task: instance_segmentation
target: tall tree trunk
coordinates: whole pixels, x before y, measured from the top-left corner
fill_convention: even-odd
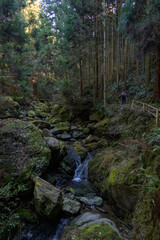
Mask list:
[[[154,93],[154,99],[156,100],[160,99],[160,47],[157,46],[156,51],[156,67],[155,78]]]
[[[104,8],[104,41],[103,54],[104,58],[103,65],[104,70],[103,68],[103,74],[104,80],[103,78],[104,90],[103,94],[104,100],[104,109],[106,109],[106,0],[103,0]]]
[[[151,80],[151,72],[150,65],[151,67],[150,60],[150,54],[149,52],[146,56],[145,61],[145,86],[146,92],[148,92]]]
[[[106,47],[107,54],[106,57],[107,57],[106,60],[106,67],[107,71],[106,76],[106,86],[108,86],[110,81],[109,80],[110,73],[109,64],[109,50],[110,52],[109,45],[109,16],[107,16],[107,25],[106,23],[107,32]]]
[[[126,86],[127,72],[127,39],[125,39],[124,46],[124,58],[123,56],[124,62],[124,67],[123,71],[124,83],[125,89],[126,91]]]
[[[83,79],[82,66],[82,60],[80,60],[80,97],[84,96],[83,95]]]
[[[117,92],[119,89],[119,82],[120,66],[120,44],[119,33],[117,30],[116,37],[116,54],[117,52],[116,59],[116,65],[117,71],[116,78]],[[119,25],[119,21],[118,21],[120,6],[120,2],[122,1],[118,0],[117,3],[117,28]]]
[[[139,88],[140,87],[139,74],[139,60],[137,58],[136,63],[136,71],[137,75],[136,73],[137,77],[137,87]]]
[[[113,68],[114,64],[113,66],[114,60],[114,48],[113,50],[114,46],[114,35],[113,20],[113,12],[112,15],[112,20],[111,35],[111,65],[110,69],[111,67],[110,74],[111,84],[113,84]]]

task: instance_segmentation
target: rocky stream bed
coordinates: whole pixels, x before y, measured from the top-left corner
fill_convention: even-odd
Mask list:
[[[141,146],[134,143],[135,151],[124,148],[125,142],[121,141],[120,146],[117,142],[124,134],[128,134],[131,125],[125,122],[128,118],[124,119],[123,114],[127,114],[128,109],[120,109],[117,116],[117,108],[112,106],[112,112],[106,116],[97,112],[90,115],[87,121],[82,121],[76,118],[73,114],[67,107],[52,103],[46,104],[38,102],[34,102],[30,105],[24,108],[10,98],[5,98],[1,100],[6,108],[1,108],[0,131],[0,206],[1,210],[0,233],[1,240],[71,240],[73,239],[78,240],[101,239],[108,240],[133,239],[142,240],[146,230],[150,231],[151,227],[142,229],[136,222],[135,215],[140,221],[139,209],[141,209],[141,215],[145,215],[146,210],[142,210],[139,199],[140,185],[143,185],[139,156]],[[159,234],[157,228],[155,236]],[[128,142],[133,141],[129,137]],[[135,238],[137,231],[139,235]],[[133,226],[137,227],[132,231]]]

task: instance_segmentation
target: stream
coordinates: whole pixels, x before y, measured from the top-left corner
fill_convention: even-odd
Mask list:
[[[95,207],[93,199],[98,198],[96,194],[88,180],[88,162],[92,159],[94,154],[88,153],[84,161],[82,162],[80,157],[74,150],[70,145],[67,158],[75,163],[76,168],[74,174],[73,179],[67,183],[67,188],[74,190],[74,196],[76,200],[82,202],[82,208],[81,213],[86,211],[90,211],[96,213],[102,214],[103,217],[107,218],[113,222],[121,234],[123,235],[124,239],[129,240],[130,238],[130,232],[128,228],[127,228],[116,219],[109,205],[104,203],[103,204],[104,209]],[[20,235],[12,240],[63,240],[61,237],[70,221],[74,217],[62,216],[56,227],[50,222],[45,220],[41,220],[39,224],[35,226],[29,225],[23,232],[19,234]],[[84,199],[89,199],[89,203],[85,203]],[[65,193],[69,198],[71,193]],[[63,188],[63,186],[60,187]]]

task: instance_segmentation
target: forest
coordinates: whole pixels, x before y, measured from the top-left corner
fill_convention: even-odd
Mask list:
[[[160,0],[0,0],[0,239],[5,240],[114,240],[160,240],[160,234]]]

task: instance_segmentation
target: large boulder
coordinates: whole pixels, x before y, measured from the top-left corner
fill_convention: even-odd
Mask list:
[[[63,203],[62,210],[67,213],[73,215],[77,214],[80,210],[81,206],[79,202],[75,201],[65,197],[63,200]]]
[[[137,158],[133,158],[132,156],[128,156],[128,160],[123,158],[124,153],[118,149],[114,148],[108,148],[95,155],[95,156],[89,163],[89,179],[102,194],[104,198],[108,199],[113,199],[116,203],[119,208],[124,212],[132,212],[134,208],[137,201],[137,195],[139,191],[139,188],[135,186],[139,185],[140,175],[140,171],[138,163]],[[115,154],[116,151],[116,156]]]
[[[106,136],[108,134],[108,130],[109,122],[110,122],[109,118],[106,118],[100,121],[94,125],[94,131],[95,135],[102,136]]]
[[[8,96],[4,96],[6,97],[0,97],[0,118],[2,119],[12,117],[17,117],[19,113],[20,107],[19,103],[15,101],[10,97]]]
[[[62,141],[55,139],[57,138],[51,137],[44,137],[45,140],[47,144],[51,150],[52,157],[50,163],[50,167],[53,168],[54,168],[60,165],[60,162],[63,158],[66,152],[66,144]]]
[[[94,214],[89,212],[85,212],[87,213],[82,214],[71,222],[65,233],[62,237],[63,240],[68,240],[72,239],[79,240],[84,239],[82,240],[95,239],[99,239],[112,240],[110,239],[118,240],[122,240],[122,237],[121,237],[119,232],[114,223],[110,220],[106,218],[104,218],[99,214]]]
[[[98,112],[94,112],[93,114],[89,116],[89,120],[95,122],[100,122],[98,121],[102,120],[103,116],[104,115]]]
[[[62,195],[60,190],[56,188],[52,185],[39,177],[36,177],[34,181],[35,181],[34,196],[35,208],[36,210],[41,216],[46,217],[51,220],[56,221],[61,211],[62,207]]]
[[[25,121],[18,120],[12,119],[9,119],[0,121],[0,181],[0,185],[3,185],[15,177],[23,174],[23,180],[27,179],[32,178],[36,175],[41,175],[47,168],[49,164],[51,156],[51,152],[49,148],[44,140],[40,130],[39,130],[33,125]]]

